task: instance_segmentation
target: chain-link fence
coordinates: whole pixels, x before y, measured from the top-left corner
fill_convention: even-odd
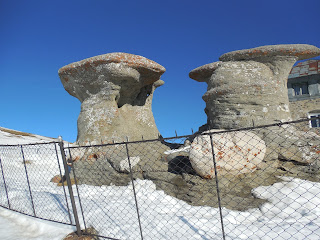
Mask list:
[[[53,143],[46,145],[14,146],[4,146],[0,148],[2,178],[0,179],[1,193],[0,205],[29,215],[66,223],[74,224],[86,230],[82,233],[106,239],[270,239],[320,239],[320,174],[319,170],[320,136],[313,131],[307,131],[299,127],[308,124],[308,120],[227,131],[215,130],[204,130],[191,135],[170,138],[106,144],[90,146],[64,146],[60,143]],[[60,183],[49,183],[51,177],[60,174]],[[39,174],[34,180],[31,176],[32,169]],[[58,207],[60,214],[50,215],[50,211],[56,212]],[[61,200],[53,201],[58,195]],[[54,155],[49,151],[61,153]],[[50,150],[41,149],[45,146]],[[67,161],[72,166],[68,168]],[[64,189],[65,184],[70,188]]]
[[[62,182],[62,178],[64,174],[64,169],[62,161],[60,143],[51,142],[53,143],[30,144],[18,145],[0,145],[0,166],[1,170],[0,183],[0,206],[31,216],[52,221],[71,225],[75,225],[72,210],[70,210],[71,206],[70,199],[65,186],[57,188],[57,183]]]

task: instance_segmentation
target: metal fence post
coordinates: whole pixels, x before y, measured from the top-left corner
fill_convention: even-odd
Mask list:
[[[0,163],[2,175],[4,183],[5,190],[7,198],[7,201],[9,209],[11,209],[9,198],[8,194],[7,187],[4,174],[2,162],[1,157],[0,158]]]
[[[85,220],[84,213],[81,200],[79,191],[78,187],[76,174],[75,169],[73,166],[73,160],[72,163],[72,169],[74,177],[75,183],[76,188],[78,196],[79,196],[79,203],[81,212],[84,225],[85,229],[86,232],[87,230],[86,222]],[[72,159],[72,157],[71,152],[69,147],[68,150],[70,159]]]
[[[22,144],[21,147],[21,151],[23,159],[23,162],[25,170],[27,181],[28,186],[30,195],[31,201],[32,206],[34,215],[36,218],[36,214],[34,205],[32,193],[29,180],[27,169],[26,164],[24,153]]]
[[[139,226],[141,238],[141,240],[143,240],[143,236],[141,224],[139,211],[137,199],[136,194],[134,182],[133,177],[132,168],[130,158],[128,146],[128,139],[127,137],[127,142],[125,143],[127,155],[129,165],[131,181],[132,183],[134,196],[136,208],[138,219]]]
[[[72,223],[71,213],[69,206],[67,197],[64,184],[62,183],[63,190],[66,202],[67,210],[68,210],[68,214],[70,222],[71,225]],[[57,149],[57,145],[58,144],[54,143],[56,156],[57,158],[57,162],[58,166],[61,179],[61,182],[63,177],[61,170],[61,167],[60,166],[58,153]]]
[[[210,134],[210,138],[212,153],[214,168],[215,176],[216,186],[218,202],[220,215],[221,226],[222,228],[223,240],[225,240],[225,235],[223,219],[222,212],[220,196],[219,184],[218,180],[216,164],[215,157],[214,148],[213,143],[212,134]]]
[[[76,225],[77,233],[78,236],[81,236],[81,229],[79,221],[76,207],[73,193],[72,188],[72,186],[68,169],[68,167],[64,150],[64,146],[62,138],[61,139],[58,144],[59,144],[60,149],[63,162],[63,167],[64,165],[66,179],[69,193],[74,216]]]

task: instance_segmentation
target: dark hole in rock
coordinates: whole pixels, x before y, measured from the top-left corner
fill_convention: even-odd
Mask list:
[[[116,98],[118,108],[121,108],[123,105],[128,104],[134,106],[144,106],[146,103],[147,98],[151,95],[152,91],[152,85],[148,85],[140,89],[140,92],[136,95],[129,95],[122,92],[121,94],[120,92],[120,97]]]
[[[184,156],[178,156],[168,162],[168,172],[170,172],[176,174],[189,173],[187,174],[197,175],[192,166],[188,157]]]

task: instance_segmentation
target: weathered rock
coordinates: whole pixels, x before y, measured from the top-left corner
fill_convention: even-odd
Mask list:
[[[208,117],[208,123],[211,128],[224,129],[228,129],[275,123],[284,120],[290,120],[289,102],[287,91],[287,79],[290,71],[294,63],[298,60],[314,57],[320,55],[320,49],[314,46],[303,44],[293,44],[291,45],[283,45],[265,46],[251,49],[236,51],[224,54],[220,58],[220,62],[213,63],[197,68],[190,72],[189,76],[193,79],[202,82],[207,82],[208,88],[203,98],[206,103],[206,107],[205,111]]]
[[[94,162],[90,162],[85,159],[82,159],[74,163],[73,168],[74,166],[75,173],[79,184],[85,184],[98,186],[107,185],[126,186],[130,181],[130,175],[126,173],[121,173],[115,170],[108,161],[104,155],[100,155],[98,159]],[[71,171],[71,177],[73,177],[73,171]]]
[[[258,47],[250,49],[239,50],[230,52],[222,55],[220,58],[221,61],[238,61],[249,60],[266,61],[267,58],[271,58],[275,57],[284,56],[285,58],[292,57],[296,58],[297,60],[301,60],[315,57],[320,55],[320,49],[312,45],[304,44],[281,44],[277,45],[270,45]]]
[[[255,171],[263,161],[266,151],[266,146],[264,141],[256,135],[248,131],[239,131],[235,132],[215,133],[212,136],[212,142],[214,150],[217,171],[219,175],[229,174],[238,175],[243,173],[247,173]],[[210,136],[208,135],[198,135],[192,143],[190,153],[190,161],[192,166],[199,175],[205,178],[213,178],[215,175],[212,150]],[[213,130],[204,132],[205,133],[215,132]]]
[[[293,126],[289,125],[283,125],[280,127],[271,127],[263,129],[257,129],[252,131],[260,136],[265,142],[268,148],[267,159],[265,160],[276,159],[299,162],[297,163],[306,165],[311,164],[318,164],[320,157],[320,136],[311,132],[304,132],[299,130]]]
[[[120,162],[119,170],[122,172],[124,172],[129,173],[130,171],[130,166],[131,168],[131,169],[136,165],[139,163],[140,159],[140,157],[131,157],[127,158],[121,161]]]
[[[62,83],[67,92],[81,101],[81,111],[78,120],[78,135],[77,142],[82,145],[87,143],[96,144],[103,142],[106,143],[113,141],[122,142],[128,137],[130,141],[137,140],[141,140],[142,135],[146,139],[153,139],[158,137],[159,133],[154,120],[151,108],[153,95],[154,90],[165,83],[159,77],[165,72],[165,68],[158,64],[148,59],[141,56],[124,53],[110,53],[86,59],[63,67],[59,71],[59,75]]]
[[[162,172],[168,172],[168,163],[161,160],[165,151],[169,148],[159,141],[152,141],[150,142],[142,142],[123,144],[114,144],[97,147],[86,147],[72,148],[71,151],[72,156],[79,156],[79,160],[74,162],[74,167],[77,178],[81,184],[102,185],[115,185],[120,186],[127,185],[131,179],[127,153],[129,153],[133,177],[142,179],[142,172],[151,172],[155,171]]]

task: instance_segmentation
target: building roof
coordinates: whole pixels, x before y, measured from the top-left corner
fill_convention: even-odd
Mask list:
[[[316,74],[320,74],[320,60],[310,60],[302,62],[298,63],[295,67],[293,67],[290,73],[288,78],[294,78],[299,77]]]

